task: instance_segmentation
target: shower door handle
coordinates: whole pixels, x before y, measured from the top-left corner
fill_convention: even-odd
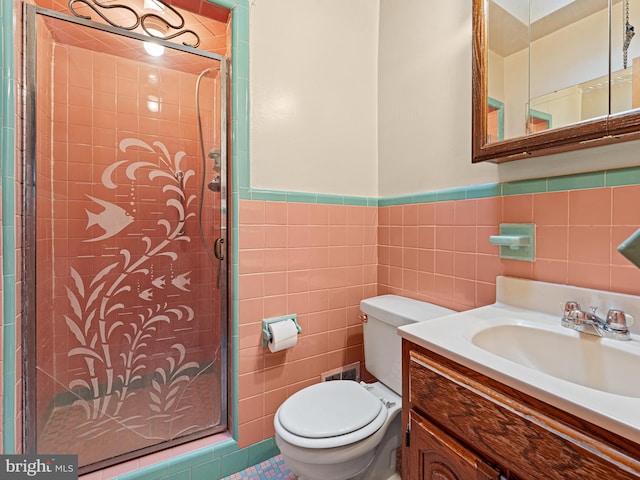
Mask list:
[[[214,245],[214,256],[220,260],[224,260],[224,254],[223,250],[224,238],[220,237],[215,240]]]

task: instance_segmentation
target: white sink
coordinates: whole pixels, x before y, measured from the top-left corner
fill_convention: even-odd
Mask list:
[[[560,322],[565,300],[578,301],[584,310],[594,305],[602,313],[611,308],[620,309],[636,317],[640,316],[640,297],[568,286],[498,276],[496,304],[398,328],[399,335],[456,362],[640,444],[640,338],[637,334],[638,322],[631,327],[631,341],[624,341],[601,338],[562,327]]]
[[[568,329],[557,326],[539,325],[532,322],[515,323],[490,326],[474,334],[471,339],[473,344],[489,352],[521,365],[569,382],[605,392],[624,396],[640,398],[640,382],[631,377],[629,373],[640,370],[640,351],[635,344],[626,345],[626,342],[605,343],[599,337],[584,334],[576,335]]]

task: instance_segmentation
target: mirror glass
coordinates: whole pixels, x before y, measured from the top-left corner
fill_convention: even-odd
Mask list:
[[[489,0],[485,5],[486,36],[488,50],[486,55],[487,87],[487,129],[486,142],[491,143],[601,118],[640,107],[640,38],[633,40],[635,23],[640,26],[640,0],[614,0],[611,12],[611,81],[609,78],[609,0]],[[634,95],[634,61],[636,66],[636,89],[639,93]]]
[[[473,55],[472,162],[502,162],[632,140],[640,139],[640,36],[636,37],[636,26],[640,29],[640,0],[473,0],[473,26],[474,32]]]

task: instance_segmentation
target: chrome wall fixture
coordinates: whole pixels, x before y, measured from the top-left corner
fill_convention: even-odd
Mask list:
[[[184,17],[176,10],[162,0],[151,0],[160,7],[159,12],[170,12],[179,20],[173,23],[157,14],[153,13],[148,13],[140,14],[135,9],[128,5],[118,4],[106,4],[102,3],[97,0],[69,0],[68,5],[70,12],[77,17],[91,20],[90,16],[84,15],[75,11],[74,5],[78,3],[87,6],[92,10],[106,22],[114,27],[130,31],[134,30],[139,26],[143,29],[145,33],[151,37],[158,38],[164,40],[170,40],[182,35],[189,35],[193,37],[191,42],[182,41],[183,45],[195,48],[199,46],[201,40],[195,31],[188,29],[184,29],[185,23]],[[132,14],[130,25],[122,25],[115,22],[107,16],[108,12],[115,9],[126,10]]]

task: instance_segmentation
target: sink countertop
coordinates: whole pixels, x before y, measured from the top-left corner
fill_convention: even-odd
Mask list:
[[[638,319],[632,328],[632,341],[621,341],[589,336],[591,341],[598,341],[610,347],[623,350],[638,357],[637,367],[621,365],[626,371],[630,382],[640,382],[640,336],[634,334],[640,323],[640,297],[555,284],[498,276],[497,287],[497,300],[495,304],[449,315],[432,320],[399,327],[398,334],[402,337],[460,364],[494,379],[504,384],[640,444],[640,397],[623,396],[587,387],[558,378],[507,359],[483,349],[472,342],[473,334],[492,326],[536,324],[545,329],[552,329],[555,333],[577,337],[586,335],[560,326],[564,301],[574,300],[579,302],[583,310],[588,310],[590,306],[597,306],[604,316],[609,308],[620,308]],[[579,368],[579,358],[574,365],[567,365],[567,368]],[[546,354],[544,345],[540,345],[541,353]]]

